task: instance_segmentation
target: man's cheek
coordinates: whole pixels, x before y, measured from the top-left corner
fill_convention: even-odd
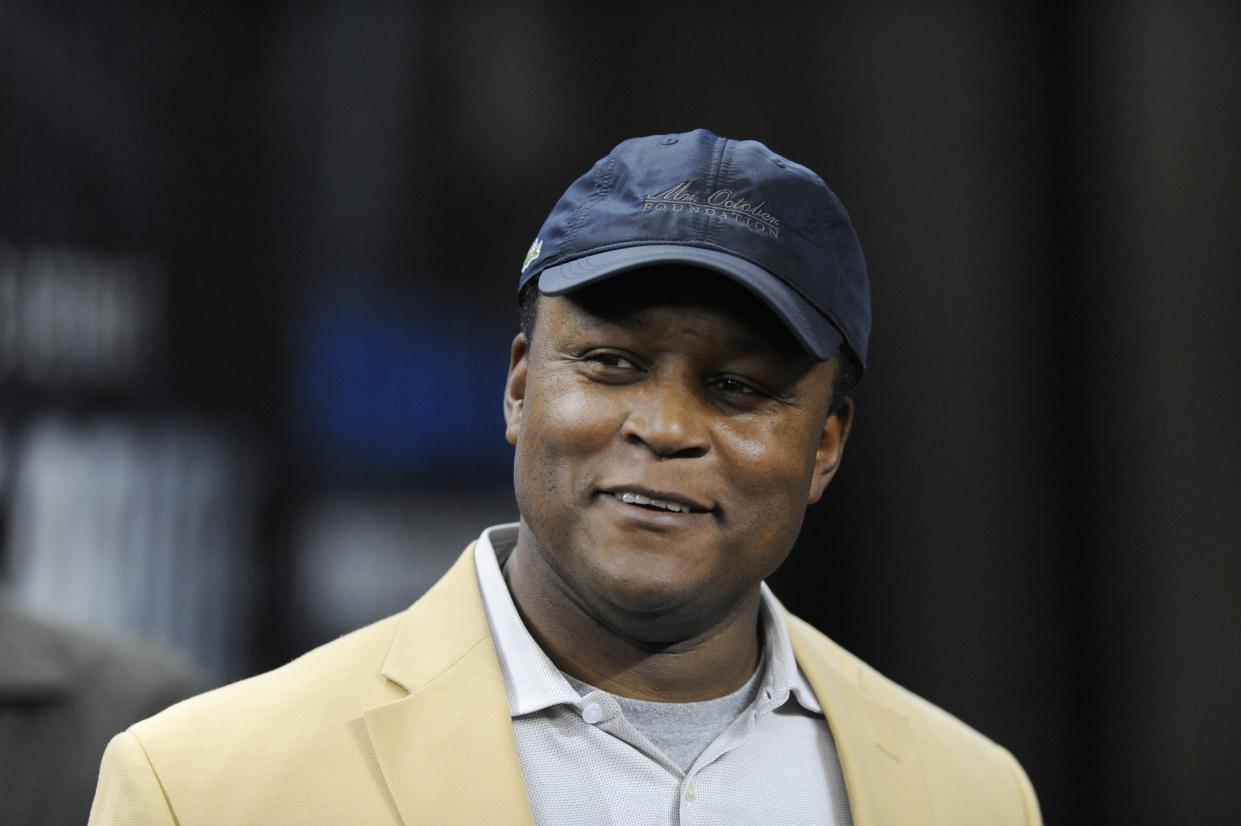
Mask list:
[[[549,406],[547,426],[544,432],[558,454],[577,455],[591,452],[607,442],[621,415],[620,410],[615,403],[598,398],[598,394],[576,388],[557,396],[556,402]]]
[[[788,451],[797,449],[787,441],[776,438],[770,433],[761,431],[742,432],[732,431],[721,443],[723,463],[727,469],[730,486],[737,490],[761,494],[760,498],[765,499],[772,495],[778,495],[783,487],[789,485],[793,474],[799,474],[802,469],[801,464],[789,462]]]

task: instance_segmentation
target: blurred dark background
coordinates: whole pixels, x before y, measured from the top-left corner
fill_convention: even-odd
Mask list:
[[[846,465],[773,584],[786,603],[875,666],[1010,747],[1029,770],[1049,823],[1236,823],[1241,546],[1241,335],[1241,7],[1223,2],[954,3],[597,5],[550,2],[68,3],[0,1],[0,517],[5,579],[33,610],[66,621],[153,639],[194,659],[215,684],[273,666],[347,629],[405,607],[485,525],[515,518],[500,403],[521,258],[560,191],[623,137],[703,127],[758,140],[820,172],[849,207],[869,257],[877,324]]]

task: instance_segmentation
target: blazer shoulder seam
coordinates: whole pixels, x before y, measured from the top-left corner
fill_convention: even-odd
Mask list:
[[[180,822],[167,790],[157,769],[154,764],[150,755],[140,737],[131,727],[123,733],[133,739],[134,743],[141,752],[144,760],[159,788],[165,804],[175,826],[179,826]]]

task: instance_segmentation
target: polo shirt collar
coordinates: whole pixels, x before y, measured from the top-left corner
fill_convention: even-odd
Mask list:
[[[482,532],[475,549],[476,570],[486,613],[513,717],[527,715],[560,704],[577,704],[580,696],[533,638],[520,618],[500,568],[500,560],[506,559],[516,543],[518,524],[512,523],[488,528]],[[761,620],[764,631],[764,660],[766,668],[759,694],[759,711],[765,711],[780,707],[791,697],[806,711],[822,715],[822,709],[809,684],[798,668],[783,618],[783,608],[764,582],[761,586]]]
[[[475,549],[475,559],[480,588],[509,702],[511,716],[516,717],[530,714],[555,705],[576,702],[579,696],[526,629],[518,613],[501,571],[498,559],[506,559],[516,542],[518,525],[514,523],[488,528],[482,532]]]

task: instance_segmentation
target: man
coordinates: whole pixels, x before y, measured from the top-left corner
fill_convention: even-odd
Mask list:
[[[100,757],[114,732],[192,694],[201,683],[190,666],[155,648],[142,643],[108,639],[80,630],[51,624],[33,616],[21,608],[7,590],[0,588],[0,821],[9,826],[52,826],[82,823],[90,810]]]
[[[104,759],[92,820],[97,823],[789,823],[1014,826],[1041,822],[1033,792],[1017,762],[999,746],[888,681],[784,610],[762,583],[794,545],[806,507],[819,499],[838,468],[854,414],[847,390],[864,369],[870,317],[867,277],[859,243],[841,203],[815,174],[752,141],[731,141],[700,131],[625,141],[569,188],[544,225],[522,266],[523,331],[513,343],[504,403],[521,522],[485,531],[440,582],[408,611],[324,646],[283,668],[183,703],[117,736]]]

